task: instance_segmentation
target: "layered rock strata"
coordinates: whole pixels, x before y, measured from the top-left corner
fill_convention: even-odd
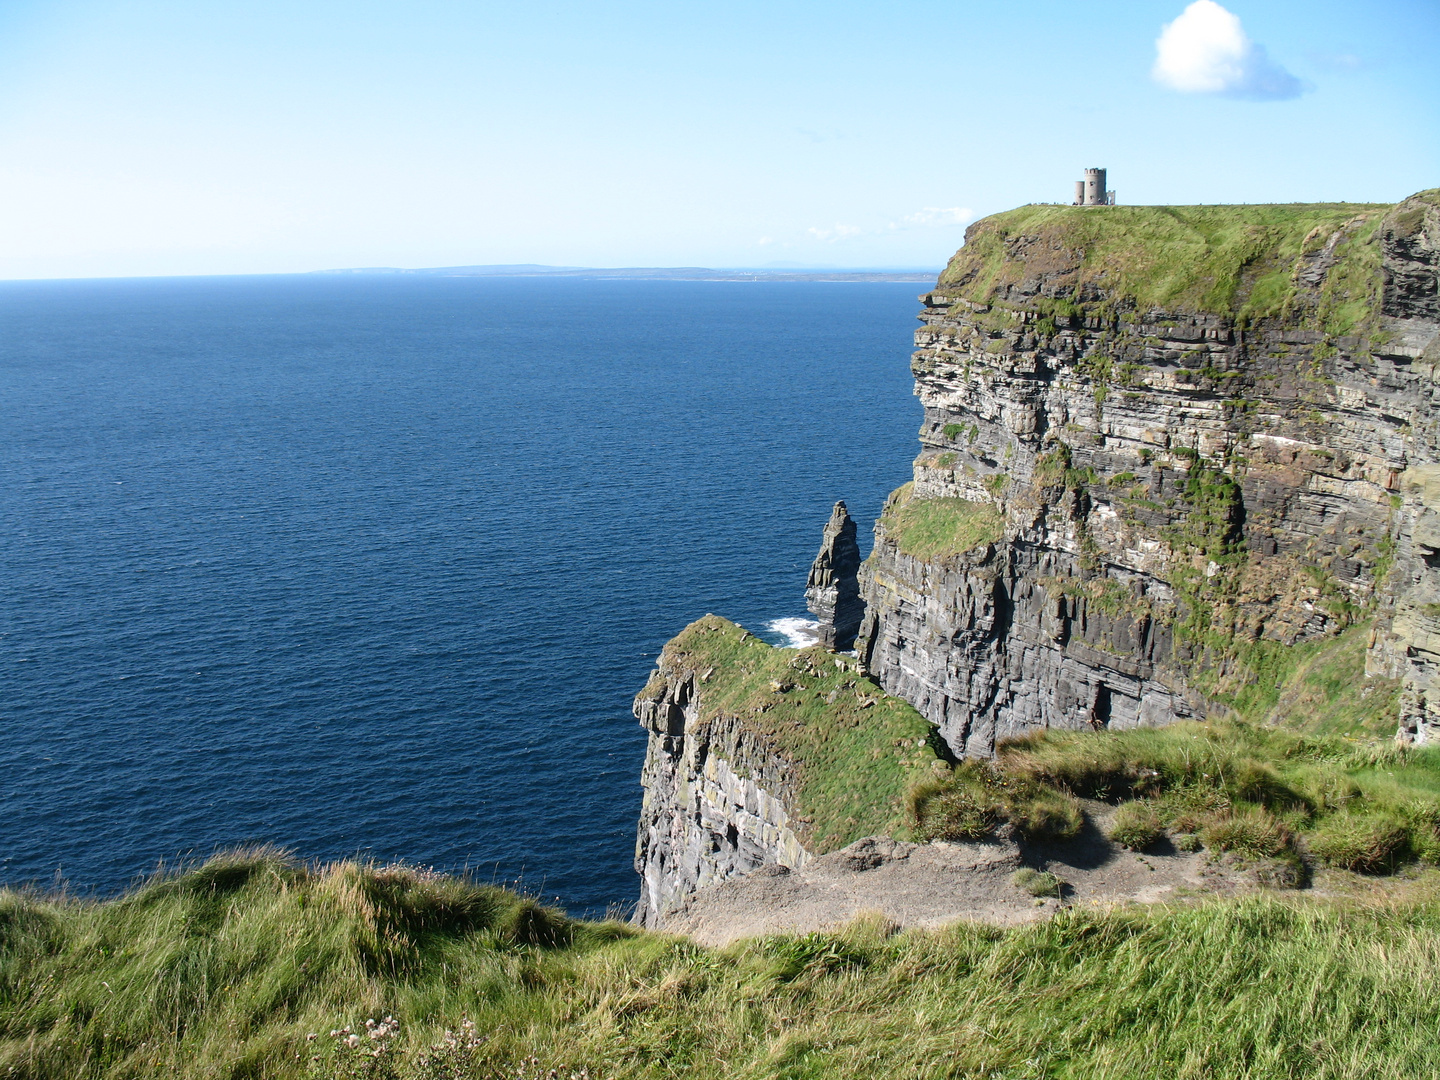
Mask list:
[[[634,920],[647,927],[658,927],[663,915],[700,889],[767,864],[801,868],[810,857],[792,827],[789,808],[794,785],[793,766],[735,716],[703,719],[698,711],[699,689],[707,674],[678,666],[663,654],[656,673],[634,703],[634,713],[648,733],[649,742],[642,774],[643,798],[635,861],[643,885]]]
[[[635,864],[643,883],[635,918],[647,926],[659,926],[695,892],[768,864],[796,869],[863,836],[894,830],[901,823],[903,797],[916,781],[943,767],[931,727],[910,704],[885,694],[859,671],[857,661],[816,646],[803,649],[773,648],[724,618],[707,616],[690,625],[663,649],[651,680],[635,700],[634,713],[649,733]]]
[[[1440,442],[1434,373],[1440,361],[1440,189],[1391,206],[1024,208],[978,222],[924,304],[912,367],[925,413],[913,478],[886,503],[871,557],[860,567],[852,520],[838,503],[806,588],[829,649],[843,649],[858,619],[857,662],[820,649],[751,651],[741,628],[707,616],[669,644],[634,710],[649,734],[636,865],[644,881],[637,919],[652,927],[685,913],[695,892],[766,866],[790,867],[803,887],[832,887],[817,857],[890,827],[907,788],[937,762],[927,720],[954,754],[991,756],[998,740],[1044,729],[1152,726],[1232,708],[1265,720],[1300,658],[1368,633],[1357,701],[1374,685],[1375,719],[1397,725],[1403,742],[1440,742]]]
[[[806,590],[807,609],[817,616],[819,642],[831,650],[842,651],[852,648],[864,614],[864,602],[860,595],[858,574],[862,561],[857,538],[857,528],[843,501],[838,501],[824,530],[822,545],[809,573]]]
[[[1203,713],[1268,677],[1278,650],[1325,638],[1364,618],[1374,621],[1368,672],[1404,679],[1401,731],[1417,742],[1440,735],[1440,498],[1433,370],[1440,357],[1440,191],[1392,207],[1030,208],[978,222],[924,304],[912,367],[925,415],[913,481],[877,524],[875,552],[860,574],[867,613],[857,648],[883,687],[917,705],[958,753],[990,755],[997,740],[1043,728],[1153,725]],[[934,499],[933,508],[986,504],[1005,520],[999,541],[937,554],[908,552],[901,501]],[[1164,295],[1165,273],[1194,282]],[[1195,265],[1156,265],[1185,256]]]

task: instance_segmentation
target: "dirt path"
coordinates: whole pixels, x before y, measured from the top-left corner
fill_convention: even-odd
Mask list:
[[[910,844],[883,837],[867,837],[837,852],[815,859],[798,872],[772,865],[698,892],[685,907],[666,918],[664,928],[708,945],[722,945],[746,936],[830,929],[863,914],[879,914],[900,928],[934,928],[963,918],[1007,926],[1043,919],[1064,906],[1110,906],[1126,903],[1149,903],[1258,888],[1255,871],[1208,852],[1179,852],[1166,842],[1145,853],[1133,853],[1111,843],[1103,834],[1112,806],[1087,806],[1087,827],[1078,839],[1061,844],[1026,844],[1004,839],[993,842]],[[1013,882],[1014,872],[1026,866],[1054,874],[1065,883],[1061,898],[1037,899]]]

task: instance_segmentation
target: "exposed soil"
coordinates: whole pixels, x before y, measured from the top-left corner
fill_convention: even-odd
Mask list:
[[[813,859],[798,871],[771,865],[703,890],[664,920],[663,928],[708,945],[723,945],[737,939],[767,934],[816,931],[839,926],[862,914],[879,915],[899,928],[933,928],[962,919],[1007,926],[1036,921],[1066,906],[1105,906],[1178,900],[1261,888],[1267,867],[1208,852],[1180,852],[1165,839],[1141,854],[1112,844],[1103,833],[1115,808],[1096,802],[1087,806],[1087,826],[1077,840],[1038,845],[1001,838],[991,842],[910,844],[883,837],[866,837],[839,851]],[[1015,872],[1025,866],[1055,874],[1064,884],[1059,898],[1036,898],[1012,881]]]

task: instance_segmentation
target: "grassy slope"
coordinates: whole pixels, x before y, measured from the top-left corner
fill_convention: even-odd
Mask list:
[[[542,1077],[550,1067],[615,1078],[1069,1077],[1074,1079],[1428,1076],[1440,1021],[1440,904],[1433,881],[1421,880],[1404,903],[1320,903],[1264,897],[1187,908],[1065,913],[1043,924],[1007,931],[975,926],[889,937],[863,922],[840,934],[750,941],[719,952],[612,924],[565,924],[499,892],[448,879],[344,865],[316,871],[263,855],[228,858],[104,905],[0,895],[0,1075],[28,1078],[127,1077]],[[400,1021],[400,1033],[379,1057],[341,1049],[328,1032],[389,1013]],[[477,1045],[445,1048],[444,1032],[473,1021]]]
[[[903,796],[917,775],[926,775],[938,762],[931,740],[932,727],[907,702],[887,695],[858,671],[854,659],[836,656],[817,646],[806,650],[774,649],[731,622],[712,615],[696,621],[666,646],[668,665],[712,676],[699,682],[698,706],[702,720],[722,715],[739,718],[749,730],[762,736],[781,756],[796,763],[797,807],[800,817],[812,822],[804,832],[808,847],[819,853],[837,849],[865,835],[903,831]]]
[[[885,535],[896,542],[902,553],[928,561],[935,561],[966,552],[985,544],[998,542],[1003,536],[1004,518],[993,504],[948,497],[923,499],[912,498],[913,482],[896,489],[886,502],[879,524]]]
[[[1380,270],[1375,230],[1390,206],[1379,204],[1296,204],[1292,205],[1071,207],[1044,205],[1027,206],[982,219],[967,232],[967,241],[940,277],[940,286],[975,301],[988,301],[999,286],[1016,282],[1035,269],[1058,269],[1078,254],[1078,271],[1069,284],[1096,283],[1111,300],[1129,299],[1142,309],[1187,310],[1255,318],[1283,314],[1294,295],[1293,273],[1299,256],[1319,250],[1337,230],[1345,229],[1317,318],[1333,334],[1350,333],[1366,318],[1379,292]],[[1037,242],[1022,249],[1014,245],[1018,237],[1033,237]]]
[[[1384,738],[1394,735],[1400,686],[1399,680],[1365,675],[1365,651],[1371,624],[1367,623],[1353,626],[1333,639],[1289,647],[1282,659],[1280,680],[1271,705],[1267,686],[1256,687],[1253,693],[1236,695],[1237,711],[1246,718],[1278,724],[1310,734]]]

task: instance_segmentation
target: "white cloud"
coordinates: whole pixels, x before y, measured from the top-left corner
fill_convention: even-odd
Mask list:
[[[860,235],[863,230],[858,227],[844,224],[837,224],[830,229],[812,227],[806,231],[819,240],[832,242],[851,238]]]
[[[944,208],[926,207],[919,211],[903,217],[899,225],[892,224],[892,228],[903,226],[934,228],[964,225],[973,218],[973,212],[970,208],[958,207]]]
[[[1172,22],[1164,26],[1157,42],[1157,54],[1152,73],[1157,82],[1185,93],[1210,93],[1255,100],[1280,100],[1298,97],[1306,88],[1299,79],[1269,60],[1264,47],[1249,40],[1238,17],[1213,0],[1195,0]]]

